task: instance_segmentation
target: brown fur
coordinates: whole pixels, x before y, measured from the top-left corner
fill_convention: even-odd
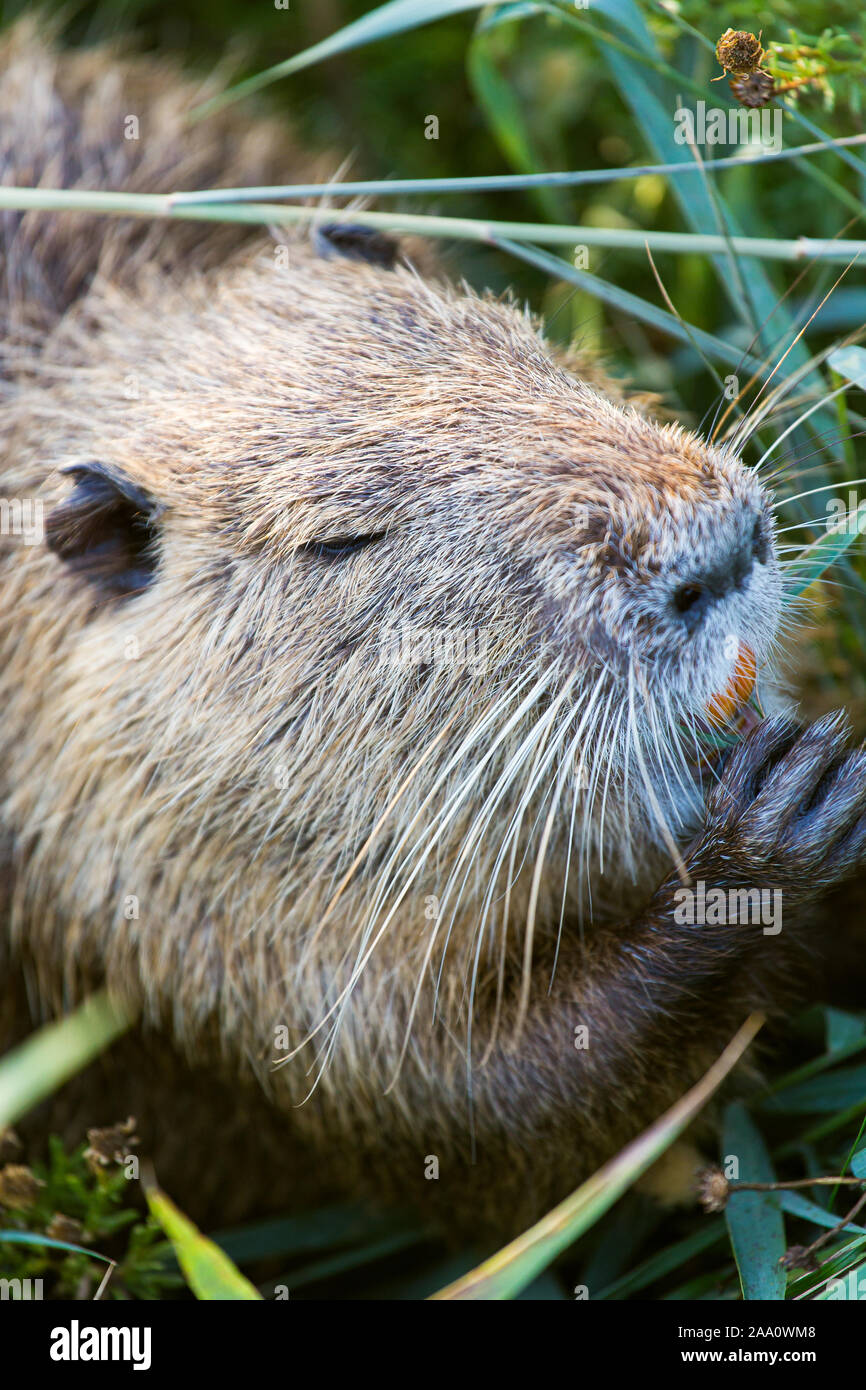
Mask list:
[[[167,1186],[194,1209],[234,1214],[316,1192],[365,1191],[443,1207],[445,1223],[512,1230],[550,1205],[669,1104],[703,1071],[751,1009],[784,1007],[812,902],[859,864],[863,850],[863,754],[842,758],[837,724],[806,732],[772,720],[745,742],[708,799],[678,730],[731,675],[730,633],[754,646],[768,679],[781,592],[768,496],[736,459],[576,378],[517,308],[421,276],[405,259],[393,269],[321,254],[307,234],[240,247],[231,233],[6,214],[8,385],[0,429],[2,494],[44,502],[50,546],[6,538],[0,578],[0,810],[12,887],[5,933],[7,1037],[22,1035],[31,1016],[65,1010],[100,983],[141,1012],[143,1030],[108,1059],[101,1122],[134,1112]],[[45,118],[23,163],[13,137],[0,147],[3,180],[145,188],[260,182],[277,161],[273,134],[258,127],[241,143],[235,115],[183,136],[180,112],[192,93],[167,71],[90,56],[55,59],[28,44]],[[673,834],[694,880],[784,889],[786,926],[778,939],[751,927],[677,927],[667,839]],[[116,587],[117,550],[81,550],[94,502],[116,484],[153,503],[152,539],[130,593]],[[755,526],[767,536],[766,558],[688,634],[673,613],[671,596],[691,573],[749,547]],[[394,663],[382,644],[400,623],[489,636],[483,668],[450,662]],[[151,124],[139,155],[118,140],[118,121],[140,104]],[[93,1103],[93,1076],[58,1101],[57,1118]],[[322,554],[321,541],[380,536],[348,557]],[[0,79],[0,113],[20,113],[20,78]],[[256,1134],[245,1163],[231,1137],[250,1128]],[[426,1156],[440,1158],[440,1182],[424,1181]],[[576,1026],[589,1027],[589,1050],[575,1049]]]

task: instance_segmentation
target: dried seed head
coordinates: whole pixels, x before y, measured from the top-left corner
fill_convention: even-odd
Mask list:
[[[37,1201],[40,1189],[45,1185],[43,1181],[37,1178],[26,1165],[7,1164],[0,1172],[0,1205],[19,1210],[29,1208]]]
[[[86,1243],[84,1229],[80,1222],[56,1211],[46,1229],[46,1234],[49,1238],[76,1244]]]
[[[757,69],[749,74],[732,79],[729,83],[732,93],[740,104],[749,108],[759,108],[765,106],[772,98],[775,92],[774,82],[772,77],[761,69]]]
[[[710,1166],[701,1170],[697,1176],[697,1191],[699,1202],[707,1213],[714,1213],[724,1210],[731,1190],[730,1184],[720,1168],[714,1166]]]
[[[95,1128],[87,1131],[88,1146],[83,1157],[94,1172],[113,1163],[122,1163],[130,1150],[141,1142],[135,1134],[136,1120],[130,1116],[126,1121],[103,1129]]]
[[[727,71],[739,76],[746,75],[759,66],[764,52],[759,38],[746,31],[735,31],[729,28],[718,41],[715,52],[719,64]]]

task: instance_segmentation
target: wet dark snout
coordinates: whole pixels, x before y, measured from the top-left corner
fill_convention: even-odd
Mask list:
[[[757,564],[766,564],[769,554],[769,543],[763,518],[755,518],[752,534],[740,542],[726,548],[707,562],[695,567],[692,573],[685,575],[673,592],[671,603],[675,618],[689,632],[694,631],[703,621],[713,607],[736,591],[745,589]]]

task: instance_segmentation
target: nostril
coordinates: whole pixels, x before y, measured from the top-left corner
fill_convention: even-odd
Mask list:
[[[763,564],[767,562],[769,551],[768,539],[763,521],[760,517],[755,522],[752,535],[752,555],[758,563]]]
[[[706,591],[702,585],[694,583],[687,583],[678,587],[674,594],[674,605],[680,613],[685,613],[694,608],[699,602]]]

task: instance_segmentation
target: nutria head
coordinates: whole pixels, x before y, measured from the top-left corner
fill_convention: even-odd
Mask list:
[[[97,289],[61,329],[9,410],[5,492],[44,500],[46,545],[11,548],[3,578],[4,816],[25,848],[16,889],[15,926],[55,999],[102,975],[171,1026],[193,1050],[214,1029],[265,1071],[279,1022],[299,1041],[327,1017],[357,1056],[352,1000],[359,995],[402,1036],[422,990],[458,1029],[466,1019],[466,982],[524,959],[528,904],[539,941],[578,917],[587,929],[629,897],[645,895],[665,856],[663,824],[677,835],[701,802],[690,727],[729,678],[740,641],[767,660],[782,590],[766,491],[738,461],[675,425],[661,425],[570,375],[529,318],[508,304],[428,282],[406,264],[329,254],[298,238],[179,284],[157,277],[132,295]],[[367,1047],[370,1079],[391,1079],[392,1060]]]

